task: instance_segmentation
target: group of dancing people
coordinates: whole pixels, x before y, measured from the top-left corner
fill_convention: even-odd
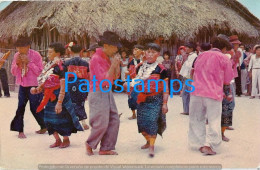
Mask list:
[[[14,118],[11,123],[11,130],[19,132],[18,138],[26,138],[23,119],[27,102],[30,101],[30,110],[41,128],[35,133],[42,134],[47,132],[54,137],[55,141],[49,148],[65,148],[70,146],[69,136],[73,133],[89,129],[86,122],[87,116],[85,109],[85,102],[88,98],[89,108],[89,115],[90,134],[85,143],[86,152],[89,156],[94,155],[94,151],[100,143],[99,155],[119,155],[115,150],[120,124],[120,118],[110,85],[105,79],[112,83],[121,76],[129,76],[132,80],[130,84],[123,83],[124,90],[131,89],[127,92],[129,108],[133,111],[130,119],[137,118],[138,132],[144,136],[145,143],[140,149],[148,149],[150,158],[154,156],[155,150],[155,142],[158,134],[162,136],[166,128],[166,115],[168,111],[169,81],[169,70],[158,60],[161,50],[160,45],[152,42],[143,46],[138,44],[133,47],[133,56],[128,63],[122,61],[118,54],[118,50],[122,47],[119,36],[115,32],[107,31],[100,37],[99,46],[93,46],[87,51],[93,51],[89,62],[81,58],[82,50],[81,46],[72,43],[67,46],[70,52],[70,59],[64,59],[65,47],[60,43],[53,43],[48,46],[48,61],[43,67],[41,54],[29,48],[31,42],[28,37],[19,37],[15,44],[17,51],[13,59],[11,71],[16,78],[16,84],[20,85],[18,99],[18,107]],[[196,148],[205,155],[212,155],[216,154],[215,150],[220,144],[222,140],[229,141],[224,135],[225,129],[232,125],[232,114],[234,107],[234,90],[232,82],[235,77],[236,65],[236,50],[232,49],[232,43],[236,37],[229,38],[223,34],[213,38],[211,45],[198,55],[195,53],[196,45],[191,42],[187,43],[180,50],[185,50],[187,58],[180,69],[178,61],[176,71],[179,69],[182,79],[194,79],[192,84],[196,90],[189,95],[189,87],[183,86],[182,95],[185,100],[184,107],[189,115],[189,144],[191,148]],[[74,72],[77,76],[76,82],[73,76],[65,77],[65,72]],[[94,76],[97,82],[89,81],[89,87],[84,84],[83,80],[93,80]],[[128,67],[123,75],[119,66]],[[260,45],[255,48],[257,58],[260,51]],[[65,79],[72,80],[68,87],[65,86]],[[84,90],[89,89],[88,93],[79,92],[79,86]],[[166,84],[161,81],[149,83],[149,80],[160,80],[165,80]],[[144,80],[144,87],[139,81]],[[229,54],[229,50],[235,53]],[[210,128],[206,132],[206,126]]]

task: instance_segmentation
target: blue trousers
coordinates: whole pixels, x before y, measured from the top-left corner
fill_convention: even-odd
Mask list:
[[[188,90],[188,85],[187,87],[184,83],[182,95],[183,107],[183,112],[185,113],[189,113],[189,109],[190,99],[190,93],[185,91],[186,90]]]
[[[26,106],[28,101],[30,102],[30,109],[34,117],[41,128],[41,129],[45,128],[45,126],[43,118],[44,114],[44,110],[38,113],[36,113],[37,108],[39,105],[44,95],[40,94],[33,95],[30,93],[30,89],[33,87],[26,87],[20,86],[19,91],[18,102],[18,106],[15,117],[14,118],[11,123],[11,128],[10,126],[11,131],[14,131],[23,132],[24,124],[24,115]]]
[[[0,70],[0,78],[2,85],[5,97],[6,96],[10,96],[8,83],[8,79],[6,69],[2,68]],[[1,91],[1,85],[0,87],[0,98],[2,95],[2,91],[1,93],[2,89]]]

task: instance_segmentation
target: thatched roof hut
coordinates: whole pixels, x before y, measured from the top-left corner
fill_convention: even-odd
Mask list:
[[[199,42],[208,42],[212,36],[221,33],[229,35],[238,33],[240,40],[245,43],[251,43],[256,41],[260,34],[260,21],[245,8],[245,7],[235,0],[136,0],[86,0],[82,1],[14,1],[10,5],[0,12],[0,47],[2,52],[8,51],[2,48],[13,48],[13,42],[19,35],[24,34],[30,35],[33,41],[32,48],[38,50],[42,50],[44,56],[48,45],[56,40],[65,44],[72,40],[76,40],[80,44],[86,47],[93,41],[98,41],[101,34],[107,30],[115,31],[122,38],[125,45],[134,45],[129,42],[139,41],[139,43],[143,43],[147,41],[156,40],[161,44],[163,51],[168,50],[173,54],[176,52],[176,47],[185,41],[192,39]],[[9,71],[9,82],[15,82]],[[8,70],[10,70],[11,58],[8,63]],[[13,55],[16,50],[12,50]]]
[[[129,41],[136,41],[142,38],[156,38],[161,36],[166,40],[175,39],[186,40],[198,37],[199,34],[208,34],[204,39],[220,32],[229,34],[236,33],[242,38],[255,38],[259,36],[260,21],[245,8],[245,7],[235,0],[165,0],[161,1],[155,0],[87,0],[83,1],[41,1],[19,2],[13,2],[0,13],[0,41],[6,41],[17,38],[19,34],[27,34],[32,36],[36,33],[40,34],[39,38],[34,37],[40,46],[41,39],[46,37],[55,40],[63,36],[61,39],[80,39],[85,36],[98,40],[98,36],[106,30],[116,31],[121,37]],[[47,29],[46,34],[44,30]]]

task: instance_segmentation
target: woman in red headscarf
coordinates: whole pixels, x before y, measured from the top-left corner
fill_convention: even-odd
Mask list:
[[[175,70],[177,77],[178,79],[179,77],[179,73],[184,62],[187,58],[187,56],[185,52],[185,46],[180,46],[178,50],[177,57],[176,55],[175,62]]]
[[[175,59],[175,68],[174,66],[175,70],[176,78],[180,80],[181,81],[182,81],[182,77],[179,73],[181,69],[183,64],[186,60],[187,59],[187,55],[185,51],[185,46],[180,46],[178,50],[177,55]],[[179,85],[177,81],[176,84],[173,85],[175,86],[174,89],[179,89]]]

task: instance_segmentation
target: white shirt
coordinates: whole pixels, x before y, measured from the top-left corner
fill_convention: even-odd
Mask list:
[[[183,59],[182,55],[177,55],[175,59],[176,63],[177,61],[181,61],[182,63]]]
[[[157,59],[157,62],[161,64],[164,60],[165,59],[161,56],[160,55]]]
[[[244,53],[243,50],[240,48],[238,48],[238,52],[239,50],[241,54],[241,56],[239,60],[240,67],[242,65],[244,58],[243,59],[244,55],[243,57]]]
[[[252,54],[249,64],[248,71],[250,71],[252,69],[256,69],[256,68],[260,69],[260,58],[256,58],[256,54],[254,54],[253,56]]]
[[[128,64],[128,59],[127,57],[125,61],[122,60],[124,59],[121,59],[121,60],[124,65],[127,64]],[[128,66],[123,66],[126,67]],[[123,68],[123,67],[122,66],[122,68]]]
[[[198,55],[194,52],[191,52],[188,57],[188,58],[184,63],[181,69],[180,74],[181,75],[186,78],[190,78],[190,74],[192,67],[192,65],[197,56]]]

